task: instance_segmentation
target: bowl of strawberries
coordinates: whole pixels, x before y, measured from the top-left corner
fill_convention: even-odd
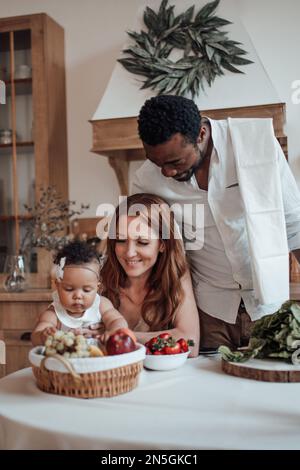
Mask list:
[[[190,354],[190,347],[194,345],[193,340],[186,340],[182,338],[177,340],[168,333],[162,333],[157,336],[152,338],[147,342],[145,343],[146,351],[146,356],[144,360],[144,367],[148,369],[161,371],[175,369],[183,365]]]

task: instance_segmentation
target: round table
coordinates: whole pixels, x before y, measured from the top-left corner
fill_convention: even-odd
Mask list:
[[[267,383],[232,377],[222,372],[220,357],[201,357],[194,359],[189,359],[184,366],[175,370],[163,372],[142,370],[138,388],[128,393],[111,398],[87,399],[77,399],[43,393],[36,386],[31,369],[23,369],[0,380],[0,449],[160,449],[300,449],[300,383]]]

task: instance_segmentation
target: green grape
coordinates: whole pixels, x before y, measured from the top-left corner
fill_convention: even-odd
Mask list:
[[[47,347],[45,351],[45,355],[47,356],[56,354],[56,350],[54,348],[48,347]]]
[[[77,335],[76,337],[72,331],[64,332],[60,330],[53,335],[49,335],[45,343],[45,355],[52,355],[57,353],[62,355],[66,358],[83,358],[90,357],[89,344],[87,340],[83,335]]]
[[[64,344],[62,343],[58,343],[56,347],[57,352],[61,352],[60,353],[64,350]]]
[[[64,336],[64,332],[60,330],[59,330],[55,332],[54,337],[55,340],[59,340]]]

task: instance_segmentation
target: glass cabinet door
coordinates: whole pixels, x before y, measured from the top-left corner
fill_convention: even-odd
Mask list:
[[[10,254],[18,254],[22,248],[22,243],[26,229],[26,224],[31,223],[24,205],[33,206],[35,199],[35,161],[33,127],[32,65],[31,48],[31,30],[0,32],[0,79],[6,84],[6,103],[0,105],[0,272],[3,272],[5,257]],[[37,269],[33,253],[27,253],[28,266],[33,272]]]

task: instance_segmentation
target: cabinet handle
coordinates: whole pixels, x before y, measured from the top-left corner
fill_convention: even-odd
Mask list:
[[[29,331],[30,332],[25,332],[20,336],[20,340],[25,341],[30,341],[31,339],[31,332]]]

